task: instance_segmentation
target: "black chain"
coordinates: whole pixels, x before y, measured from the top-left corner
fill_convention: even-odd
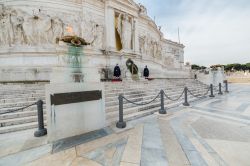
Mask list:
[[[173,101],[178,101],[183,95],[185,91],[184,89],[180,96],[176,99],[173,99],[171,98],[164,92],[165,97],[170,100]]]
[[[155,101],[160,95],[160,93],[158,93],[158,94],[154,99],[149,102],[145,103],[136,103],[132,101],[129,100],[123,96],[122,95],[123,99],[124,99],[128,102],[138,106],[141,106],[149,104]]]
[[[187,89],[190,94],[194,97],[199,98],[203,98],[208,94],[210,90],[208,88],[207,91],[205,94],[199,94],[197,95],[193,94],[193,92],[191,90]]]
[[[17,112],[21,110],[23,110],[37,104],[37,102],[34,103],[26,106],[25,106],[21,108],[10,110],[5,111],[4,113],[0,113],[0,115],[6,114],[9,113]]]

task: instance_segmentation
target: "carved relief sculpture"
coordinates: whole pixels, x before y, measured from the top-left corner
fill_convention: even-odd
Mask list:
[[[131,50],[132,48],[132,35],[133,33],[131,21],[128,15],[129,14],[120,14],[118,18],[118,22],[117,29],[119,34],[121,38],[122,46],[124,50]]]
[[[4,5],[0,5],[0,46],[25,45],[31,45],[29,46],[48,44],[55,44],[57,38],[60,38],[65,35],[65,28],[69,25],[74,26],[74,31],[77,35],[81,36],[82,32],[81,31],[81,22],[79,19],[80,17],[73,15],[68,19],[64,18],[64,21],[57,16],[53,17],[45,13],[40,9],[36,12],[33,11],[33,15],[28,14],[28,13],[23,11],[5,7]]]
[[[1,5],[0,6],[0,45],[9,45],[10,47],[13,38],[13,34],[12,27],[10,21],[10,14],[11,12],[9,8],[8,10],[5,6]]]

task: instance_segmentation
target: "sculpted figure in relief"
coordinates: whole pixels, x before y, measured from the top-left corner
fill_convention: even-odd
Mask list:
[[[141,54],[145,54],[146,52],[146,36],[140,36],[139,39],[139,47],[140,45],[139,49],[140,47],[140,52]]]
[[[132,29],[132,25],[129,18],[128,14],[120,14],[118,18],[118,25],[117,27],[119,35],[120,33],[122,45],[124,50],[131,50],[132,44],[132,35],[133,31]]]
[[[12,39],[13,41],[13,33],[10,21],[10,17],[11,13],[10,9],[8,9],[2,5],[0,5],[0,45],[9,45],[10,47],[11,43]]]
[[[62,20],[58,18],[53,18],[52,21],[52,28],[51,26],[52,30],[52,37],[51,42],[54,43],[55,43],[57,38],[61,38],[63,36],[64,30],[64,24]]]
[[[23,28],[24,18],[22,17],[17,15],[17,13],[13,13],[11,16],[11,22],[13,30],[13,43],[16,44],[20,45],[21,44],[25,44],[27,41],[25,33]]]
[[[168,68],[172,68],[174,64],[174,60],[171,56],[167,56],[164,61],[164,63]]]
[[[94,22],[93,19],[94,18],[96,17],[91,14],[87,14],[83,20],[82,21],[82,25],[83,29],[82,30],[82,35],[85,40],[90,43],[91,43],[92,48],[99,49],[104,49],[104,26],[102,22],[96,18]]]
[[[56,38],[61,38],[64,34],[64,22],[60,18],[56,17],[51,17],[50,15],[44,14],[39,8],[39,11],[32,15],[29,14],[21,10],[17,10],[13,9],[0,5],[0,46],[10,46],[13,44],[31,45],[50,44],[56,44]],[[81,35],[81,26],[77,17],[73,17],[76,19],[70,19],[71,23],[69,24],[74,26],[77,32],[77,35]]]
[[[163,52],[162,46],[159,42],[158,44],[157,53],[157,58],[159,58],[159,60],[162,56],[162,50]]]
[[[92,17],[90,15],[89,19],[81,20],[80,14],[73,15],[66,18],[61,19],[57,16],[51,16],[45,13],[40,9],[36,12],[33,11],[33,14],[30,14],[21,10],[11,9],[13,8],[7,8],[3,5],[0,5],[0,46],[10,46],[13,44],[32,45],[55,44],[57,38],[61,38],[65,35],[73,35],[66,31],[66,27],[70,26],[73,30],[73,34],[86,39],[87,42],[92,42],[93,46],[99,49],[103,49],[104,37],[104,26],[92,21]],[[124,31],[125,34],[128,33],[129,29],[127,29],[128,31]],[[124,21],[123,26],[127,27]],[[124,42],[127,38],[123,37],[125,38]]]
[[[157,52],[158,44],[156,41],[152,41],[153,45],[153,52],[152,56],[155,57],[157,56]]]
[[[32,45],[45,44],[53,42],[49,39],[51,39],[52,23],[51,18],[47,15],[43,14],[39,9],[39,13],[33,16],[29,17],[28,17],[26,22],[24,22],[23,26],[25,33],[27,36],[27,44]]]
[[[140,14],[147,15],[147,11],[146,7],[139,3],[140,10]]]
[[[94,29],[94,39],[93,44],[94,48],[100,49],[104,49],[104,27],[103,25],[95,24]]]

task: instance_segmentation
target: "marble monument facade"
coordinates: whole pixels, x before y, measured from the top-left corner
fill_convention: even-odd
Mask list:
[[[83,38],[91,44],[83,49],[84,55],[81,61],[84,73],[90,73],[91,77],[96,77],[92,80],[97,80],[104,77],[103,69],[107,69],[111,72],[116,64],[120,64],[122,71],[122,76],[125,77],[127,71],[125,63],[128,58],[131,58],[138,66],[141,73],[145,65],[149,66],[151,73],[151,77],[163,78],[178,77],[189,77],[189,73],[184,66],[184,45],[165,39],[163,34],[160,29],[155,23],[147,14],[147,10],[142,4],[137,4],[132,0],[56,0],[52,1],[48,0],[29,0],[29,3],[25,0],[0,0],[0,81],[15,81],[50,80],[49,76],[53,68],[61,67],[65,66],[65,56],[67,56],[67,45],[58,42],[58,38],[68,35],[75,35]]]

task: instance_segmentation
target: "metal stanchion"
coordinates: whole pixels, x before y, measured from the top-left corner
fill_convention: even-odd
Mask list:
[[[223,95],[222,90],[222,85],[223,84],[219,83],[219,93],[217,94],[222,95]]]
[[[116,127],[119,128],[125,128],[126,126],[126,122],[123,121],[123,96],[120,94],[118,98],[119,100],[119,120],[116,124]]]
[[[164,107],[164,92],[162,89],[160,93],[161,95],[161,109],[159,110],[159,114],[166,114],[167,113],[165,108]]]
[[[210,91],[211,93],[209,97],[215,97],[213,93],[213,84],[210,84]]]
[[[228,93],[229,93],[228,86],[228,81],[226,79],[224,83],[225,83],[225,92]]]
[[[38,118],[38,129],[34,134],[35,137],[39,137],[43,136],[47,134],[47,130],[48,129],[44,128],[44,124],[43,109],[43,102],[44,101],[40,100],[35,104],[37,104]]]
[[[182,104],[185,106],[190,106],[190,104],[188,102],[188,88],[186,86],[184,90],[185,98],[185,102]]]

